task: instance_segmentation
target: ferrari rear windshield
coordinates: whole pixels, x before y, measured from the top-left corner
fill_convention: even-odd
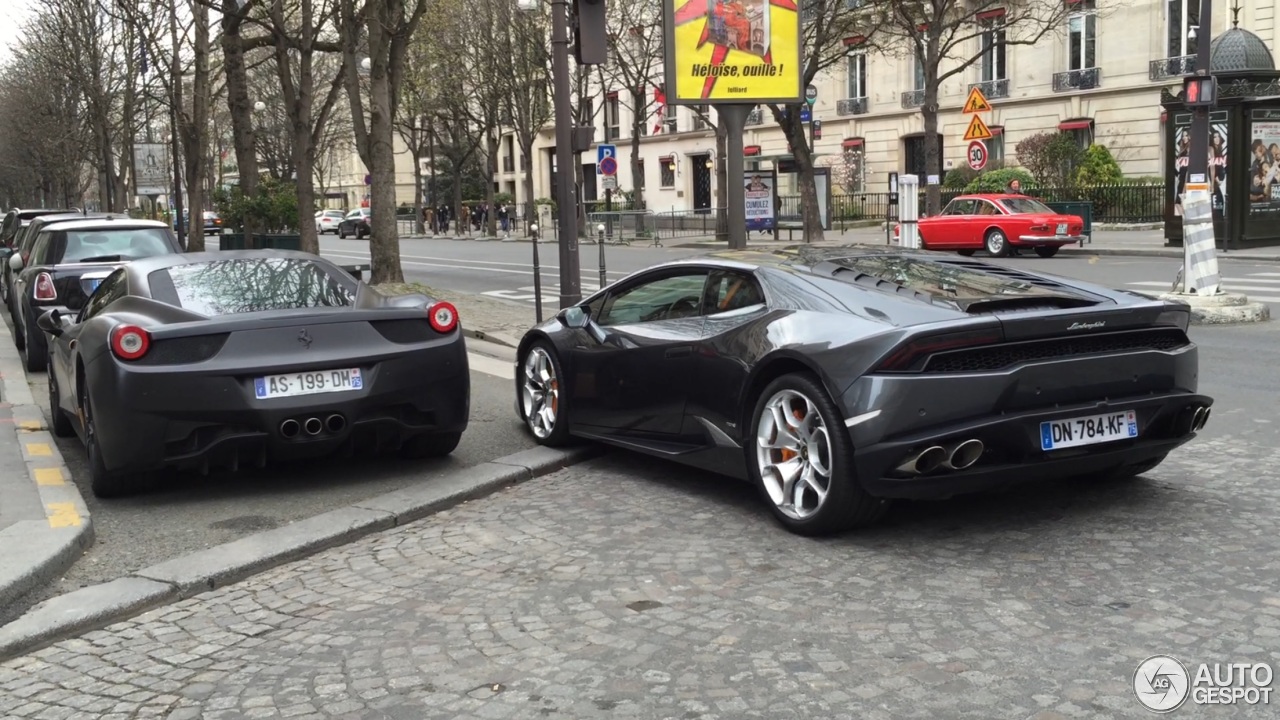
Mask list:
[[[97,228],[81,230],[72,230],[56,233],[66,239],[61,263],[108,262],[126,261],[172,253],[176,250],[169,240],[166,228]]]
[[[186,264],[150,272],[149,281],[155,297],[203,315],[214,316],[308,308],[347,307],[354,303],[354,293],[330,273],[326,267],[306,259],[290,258],[241,258]]]

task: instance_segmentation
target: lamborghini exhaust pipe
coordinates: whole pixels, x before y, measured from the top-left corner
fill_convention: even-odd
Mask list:
[[[325,422],[326,428],[332,433],[340,433],[346,428],[346,421],[343,415],[334,413],[328,416]]]
[[[323,423],[318,417],[307,418],[304,424],[304,428],[308,435],[314,436],[319,434],[323,429]]]
[[[292,439],[298,436],[301,430],[300,424],[295,419],[286,419],[280,424],[279,429],[281,436],[287,439]]]
[[[1197,432],[1203,428],[1209,418],[1211,411],[1209,407],[1196,407],[1192,417],[1190,427],[1191,432]]]
[[[941,465],[947,470],[964,470],[975,464],[981,457],[985,448],[984,444],[978,439],[970,439],[954,445],[948,448],[948,457]]]
[[[940,446],[932,446],[910,456],[896,469],[900,472],[910,474],[926,474],[935,470],[943,464],[949,457],[946,449]]]

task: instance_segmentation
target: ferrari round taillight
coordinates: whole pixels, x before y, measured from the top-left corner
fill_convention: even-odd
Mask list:
[[[447,333],[452,331],[458,324],[458,314],[456,309],[451,303],[445,302],[439,302],[432,305],[428,311],[430,323],[433,329],[440,333]]]
[[[144,329],[134,326],[127,325],[116,328],[111,335],[111,347],[116,356],[125,360],[138,360],[148,352],[151,342],[149,333]]]

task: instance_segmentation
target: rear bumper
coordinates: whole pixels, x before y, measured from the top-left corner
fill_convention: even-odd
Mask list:
[[[864,376],[848,388],[842,399],[854,446],[857,477],[867,491],[882,497],[941,498],[1024,480],[1043,480],[1092,473],[1159,457],[1194,437],[1184,414],[1187,407],[1212,405],[1212,399],[1198,394],[1198,353],[1195,344],[1175,349],[1070,358],[1019,365],[1003,371],[976,373],[920,373]],[[1134,409],[1138,416],[1138,437],[1052,452],[1040,450],[1040,422]],[[979,462],[965,470],[902,478],[894,471],[911,454],[935,445],[948,446],[973,438],[982,441],[986,450]]]
[[[1088,238],[1083,235],[1065,235],[1039,236],[1025,235],[1017,238],[1017,244],[1028,245],[1048,245],[1083,244]]]
[[[254,396],[253,379],[274,371],[251,369],[236,373],[199,371],[199,365],[134,368],[106,353],[95,358],[87,368],[104,463],[110,471],[143,471],[168,467],[187,469],[264,465],[268,462],[325,456],[337,452],[378,451],[397,448],[405,441],[422,434],[465,431],[469,416],[469,371],[464,342],[460,334],[446,344],[349,363],[362,371],[364,387],[358,390],[262,400]],[[313,436],[303,430],[291,438],[281,431],[282,422],[292,419],[302,425],[312,417],[327,426]],[[327,423],[331,416],[341,416],[339,423]]]

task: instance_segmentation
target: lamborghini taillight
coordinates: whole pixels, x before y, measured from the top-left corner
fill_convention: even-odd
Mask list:
[[[904,372],[914,370],[930,356],[937,353],[971,347],[999,343],[1002,339],[1002,333],[997,329],[982,329],[927,336],[910,341],[896,349],[877,366],[876,372]]]

